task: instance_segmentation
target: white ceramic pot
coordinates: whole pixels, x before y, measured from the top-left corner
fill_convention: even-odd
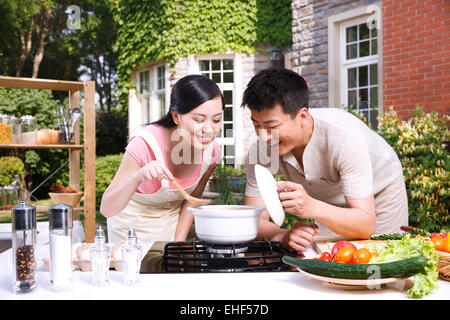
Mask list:
[[[196,233],[199,239],[209,243],[220,244],[229,244],[244,243],[252,241],[257,237],[261,214],[265,208],[263,207],[239,205],[208,205],[189,208],[194,214],[195,226]]]

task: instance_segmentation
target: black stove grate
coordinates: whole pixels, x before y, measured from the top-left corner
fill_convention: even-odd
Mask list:
[[[165,272],[252,272],[289,271],[289,267],[282,262],[282,257],[287,254],[279,242],[259,241],[255,241],[243,244],[227,245],[215,245],[200,241],[193,241],[191,242],[170,242],[165,245],[163,259],[163,268]]]

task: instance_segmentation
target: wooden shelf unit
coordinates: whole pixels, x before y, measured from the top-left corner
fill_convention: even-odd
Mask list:
[[[8,77],[0,76],[0,86],[14,88],[62,91],[68,91],[69,95],[69,108],[73,109],[80,106],[81,90],[84,91],[84,144],[80,144],[80,129],[79,122],[75,125],[74,134],[74,144],[40,145],[30,145],[12,144],[0,145],[0,148],[44,149],[59,148],[67,149],[69,153],[69,186],[80,191],[80,152],[84,151],[84,207],[74,207],[74,219],[79,211],[84,211],[84,229],[87,242],[93,242],[95,233],[96,219],[95,168],[95,145],[96,141],[95,136],[95,81],[69,81],[12,77]],[[43,212],[49,208],[40,207],[38,211]]]

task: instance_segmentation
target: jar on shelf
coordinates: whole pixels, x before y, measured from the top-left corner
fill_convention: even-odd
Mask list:
[[[8,209],[10,209],[20,202],[19,201],[17,190],[15,186],[11,185],[7,186],[4,186],[3,189],[5,196],[5,207]]]
[[[37,131],[38,127],[36,119],[34,116],[27,115],[21,117],[20,122],[21,131],[20,136],[20,142],[21,144],[32,145],[36,145],[37,143]]]
[[[12,142],[12,126],[10,116],[9,116],[5,114],[0,114],[0,144],[11,144]]]
[[[10,119],[11,124],[12,128],[12,137],[11,135],[12,144],[17,144],[19,143],[20,135],[20,128],[21,128],[19,119],[15,116],[11,116]]]

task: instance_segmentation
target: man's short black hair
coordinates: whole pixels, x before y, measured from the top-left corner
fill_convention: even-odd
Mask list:
[[[243,95],[242,107],[246,106],[253,110],[260,112],[266,109],[270,109],[274,107],[276,103],[280,104],[284,113],[289,114],[294,118],[298,111],[304,107],[308,108],[309,96],[307,83],[304,78],[294,71],[282,68],[271,68],[263,70],[258,73],[251,79],[246,88]]]

